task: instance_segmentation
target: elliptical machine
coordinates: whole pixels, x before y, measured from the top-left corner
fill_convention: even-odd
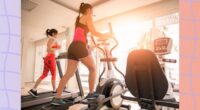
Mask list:
[[[84,104],[88,104],[88,106],[87,110],[98,110],[102,107],[106,105],[108,108],[109,106],[109,110],[111,109],[117,110],[121,107],[125,108],[129,110],[130,110],[130,106],[128,105],[124,105],[122,104],[123,100],[121,97],[121,95],[127,91],[125,84],[126,83],[124,83],[118,79],[117,80],[114,76],[114,69],[113,71],[112,66],[114,67],[117,72],[119,72],[123,78],[124,79],[125,79],[125,75],[118,69],[115,63],[117,60],[117,58],[113,57],[112,54],[113,50],[118,46],[118,42],[114,37],[111,39],[99,39],[96,43],[93,37],[91,37],[91,39],[93,42],[96,48],[98,48],[103,54],[104,58],[100,58],[100,62],[106,63],[105,64],[103,70],[100,75],[98,80],[98,84],[96,88],[96,92],[99,94],[100,94],[97,99],[87,99],[87,102]],[[112,32],[112,27],[110,22],[109,25],[110,32]],[[112,46],[111,47],[110,42],[114,42],[114,45]],[[107,78],[103,78],[103,76],[105,77]],[[106,71],[107,69],[107,73]]]

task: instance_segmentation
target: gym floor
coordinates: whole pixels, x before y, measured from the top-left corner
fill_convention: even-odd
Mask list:
[[[38,92],[44,92],[50,90],[52,89],[48,87],[51,87],[51,85],[49,85],[49,82],[44,82],[46,81],[42,82],[40,86],[38,88]],[[21,90],[21,94],[23,95],[27,95],[29,90],[33,87],[34,83],[25,83],[25,88],[22,88]],[[127,102],[125,99],[124,104],[129,105],[131,105],[132,109],[133,110],[138,110],[139,108],[138,104],[136,102],[128,101]],[[81,107],[85,105],[80,104],[76,104],[78,105],[75,105],[71,107],[70,106],[70,110],[77,110]],[[178,99],[179,97],[179,93],[174,93],[175,96],[178,101],[180,99]],[[87,88],[83,88],[85,92],[86,95],[87,93]],[[108,108],[104,107],[100,110],[108,110],[106,109]],[[57,84],[59,83],[58,81]],[[123,110],[125,109],[120,109]]]

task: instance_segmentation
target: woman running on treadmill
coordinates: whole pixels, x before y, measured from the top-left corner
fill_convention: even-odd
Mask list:
[[[79,14],[76,20],[75,25],[75,32],[73,40],[68,49],[68,64],[67,69],[64,75],[59,84],[55,98],[52,100],[52,104],[55,105],[62,105],[66,103],[61,99],[62,90],[63,91],[65,86],[68,81],[74,74],[77,68],[78,63],[81,62],[88,68],[89,72],[89,93],[86,97],[86,98],[90,98],[98,96],[97,95],[94,91],[96,75],[96,72],[94,60],[90,52],[89,45],[88,47],[87,40],[87,33],[89,32],[93,35],[100,38],[105,39],[107,39],[113,37],[113,35],[112,33],[108,33],[104,34],[97,32],[94,27],[92,18],[93,14],[92,6],[89,4],[85,3],[81,3],[79,10]]]
[[[51,79],[53,90],[53,92],[51,93],[55,94],[56,92],[56,86],[55,82],[56,76],[56,67],[55,54],[56,50],[60,49],[60,44],[59,46],[57,41],[58,31],[55,29],[47,29],[46,32],[47,38],[48,36],[47,47],[47,53],[46,57],[43,58],[44,62],[44,67],[42,75],[38,78],[34,86],[28,93],[34,97],[38,97],[37,90],[38,85],[39,85],[44,78],[47,77],[49,70],[51,73],[51,77],[52,75]]]

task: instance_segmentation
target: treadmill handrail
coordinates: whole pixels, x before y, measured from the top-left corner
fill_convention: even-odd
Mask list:
[[[60,53],[57,57],[56,60],[59,59],[67,59],[67,57],[68,53],[66,52],[62,52],[64,53]]]
[[[59,71],[60,78],[64,77],[63,76],[63,74],[60,62],[58,59],[67,59],[67,52],[62,52],[64,53],[60,53],[58,57],[56,59],[57,66]],[[82,85],[79,73],[78,68],[75,73],[77,82],[79,89],[81,97],[82,96],[84,96],[83,88]]]

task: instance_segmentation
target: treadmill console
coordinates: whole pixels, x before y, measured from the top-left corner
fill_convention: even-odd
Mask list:
[[[159,38],[155,40],[154,41],[153,45],[154,44],[153,48],[154,47],[153,49],[155,50],[153,50],[155,54],[160,55],[165,55],[170,53],[171,52],[172,44],[172,39],[170,38],[165,37],[163,38]]]

